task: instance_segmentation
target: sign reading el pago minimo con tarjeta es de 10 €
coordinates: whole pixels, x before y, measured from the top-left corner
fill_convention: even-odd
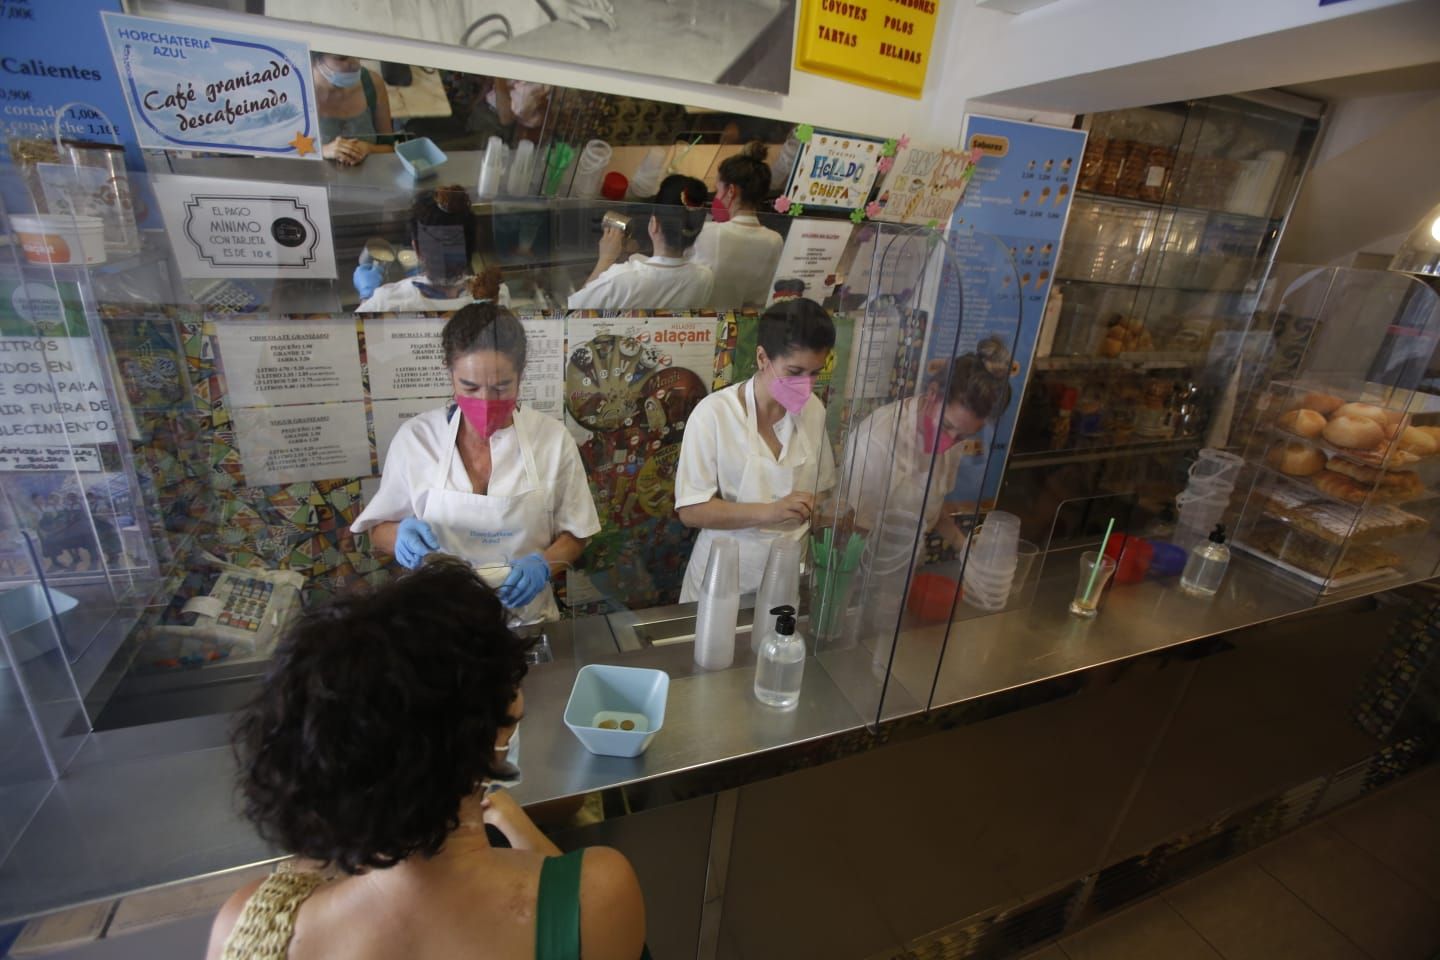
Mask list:
[[[106,32],[141,148],[205,150],[266,156],[319,159],[318,115],[312,86],[308,45],[119,14],[105,13]]]

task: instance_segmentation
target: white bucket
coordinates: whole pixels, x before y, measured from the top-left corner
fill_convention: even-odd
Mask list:
[[[70,264],[103,263],[107,260],[104,233],[104,222],[100,217],[45,214],[15,215],[10,218],[11,229],[22,248],[28,262],[44,264]]]

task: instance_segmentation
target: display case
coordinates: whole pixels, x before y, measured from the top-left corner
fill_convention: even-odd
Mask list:
[[[1284,266],[1277,268],[1266,289],[1261,321],[1286,335],[1256,381],[1245,420],[1249,433],[1243,450],[1252,481],[1234,532],[1233,545],[1324,593],[1432,576],[1440,559],[1440,532],[1434,528],[1440,501],[1436,468],[1440,453],[1440,402],[1428,374],[1440,332],[1440,299],[1430,287],[1401,273]]]
[[[1001,501],[1018,510],[1027,504],[1101,491],[1135,494],[1142,509],[1159,518],[1184,482],[1183,461],[1202,445],[1231,446],[1228,419],[1213,416],[1223,405],[1235,359],[1319,130],[1320,105],[1277,93],[1249,97],[1225,97],[1093,115],[1085,120],[1089,135],[1012,453]]]

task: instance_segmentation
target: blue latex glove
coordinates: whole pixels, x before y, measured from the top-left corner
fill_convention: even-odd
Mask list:
[[[367,299],[385,282],[385,272],[383,268],[372,261],[370,264],[362,263],[356,267],[352,276],[352,281],[362,300]]]
[[[410,517],[400,522],[395,541],[395,556],[402,565],[409,569],[417,569],[427,554],[438,549],[438,542],[432,529],[426,522],[415,517]]]
[[[498,597],[505,607],[513,610],[521,608],[532,601],[550,580],[550,566],[541,553],[536,552],[521,559],[513,564],[510,574],[497,592]]]

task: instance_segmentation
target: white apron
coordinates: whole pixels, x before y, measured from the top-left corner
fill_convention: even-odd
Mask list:
[[[483,495],[451,489],[448,481],[456,452],[459,427],[463,414],[457,409],[449,420],[447,454],[440,459],[437,475],[423,505],[421,518],[432,527],[442,552],[453,554],[476,566],[514,562],[536,551],[542,552],[553,542],[549,489],[542,485],[529,443],[517,424],[515,429],[525,474],[521,490],[509,496]],[[547,584],[526,607],[510,611],[512,626],[560,619],[551,584]]]
[[[760,436],[752,378],[745,386],[747,451],[740,487],[736,492],[735,503],[768,503],[776,501],[795,491],[813,491],[818,478],[819,459],[816,450],[802,430],[798,415],[786,451],[786,464],[778,463]],[[702,529],[695,542],[687,568],[680,598],[681,602],[698,602],[712,545],[717,537],[729,536],[738,543],[740,594],[754,593],[758,589],[771,543],[780,536],[802,541],[809,529],[809,523],[796,522],[776,527],[762,527],[734,530]]]

